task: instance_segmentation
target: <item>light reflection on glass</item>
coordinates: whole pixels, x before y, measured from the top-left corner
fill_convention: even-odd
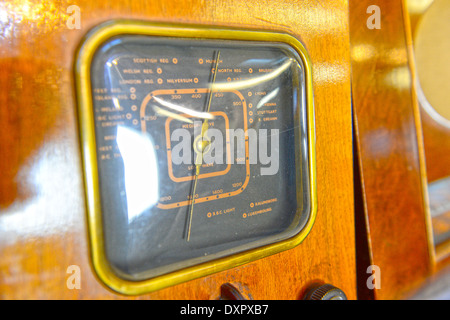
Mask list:
[[[125,185],[128,210],[128,222],[131,222],[149,208],[153,206],[158,202],[159,196],[159,188],[158,169],[155,148],[153,143],[149,136],[141,134],[141,133],[123,126],[118,126],[117,131],[117,144],[123,159],[124,167]]]
[[[118,110],[122,110],[121,106],[120,105],[119,99],[117,97],[113,97],[112,99],[114,107]]]
[[[186,116],[180,115],[175,113],[161,108],[155,105],[152,106],[152,107],[155,112],[159,117],[163,117],[172,118],[182,122],[192,123],[194,122],[190,119],[185,117]]]
[[[269,81],[277,77],[290,67],[294,60],[292,59],[287,59],[282,65],[271,72],[261,76],[245,80],[233,82],[221,82],[213,84],[211,87],[212,90],[239,90],[256,86],[264,82]]]
[[[153,99],[161,105],[175,111],[192,116],[192,117],[211,120],[215,118],[214,115],[207,112],[201,112],[197,111],[178,105],[168,102],[158,97],[154,96]],[[176,114],[167,110],[165,110],[154,105],[153,108],[157,113],[161,115],[178,119],[185,122],[192,123],[192,120],[189,119]]]
[[[279,91],[279,88],[277,88],[275,89],[265,96],[258,102],[257,109],[261,108],[263,105],[267,103],[271,100],[276,97]]]

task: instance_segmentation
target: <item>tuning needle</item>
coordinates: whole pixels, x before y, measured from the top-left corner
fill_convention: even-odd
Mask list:
[[[200,147],[199,149],[194,146],[194,152],[197,149],[195,163],[196,168],[193,186],[190,194],[191,195],[190,204],[188,212],[187,223],[185,235],[186,241],[190,240],[191,227],[192,223],[192,219],[194,207],[196,190],[198,179],[200,172],[200,168],[203,161],[203,157],[204,147],[203,140],[205,133],[208,128],[208,120],[204,119],[201,130]],[[220,51],[218,51],[215,63],[214,70],[215,70],[211,84],[211,88],[209,93],[206,112],[210,111],[211,102],[212,98],[212,86],[215,82],[220,55]]]

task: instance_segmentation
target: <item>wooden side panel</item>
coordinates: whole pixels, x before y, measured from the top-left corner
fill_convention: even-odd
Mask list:
[[[419,110],[415,100],[408,48],[405,33],[402,0],[364,1],[350,1],[350,30],[352,73],[352,89],[356,138],[364,204],[364,211],[355,214],[364,214],[366,219],[372,263],[380,267],[381,279],[381,289],[375,290],[375,299],[394,299],[407,297],[410,291],[423,281],[431,273],[433,252],[430,246],[425,198],[426,192],[426,177],[422,144],[421,139]],[[375,11],[367,13],[367,8],[375,3],[380,9],[380,29],[369,29],[366,22]]]
[[[253,28],[289,32],[305,44],[312,59],[316,117],[318,200],[318,211],[315,225],[304,243],[291,250],[229,270],[139,297],[157,299],[216,299],[220,293],[220,286],[226,282],[237,283],[253,299],[300,299],[307,285],[316,280],[332,283],[343,290],[351,300],[356,298],[354,224],[353,211],[352,145],[349,44],[348,39],[348,2],[343,0],[327,1],[235,1],[231,0],[151,1],[137,0],[111,2],[105,1],[29,1],[13,0],[1,3],[8,19],[0,21],[0,135],[1,155],[0,170],[0,297],[10,299],[24,298],[45,299],[100,299],[123,298],[103,286],[97,279],[90,264],[82,173],[79,147],[74,88],[73,67],[76,48],[88,30],[106,20],[121,18]],[[67,11],[70,5],[79,6],[81,29],[69,29],[67,22],[75,17],[73,11]],[[72,270],[69,266],[80,267],[81,289],[70,289]]]

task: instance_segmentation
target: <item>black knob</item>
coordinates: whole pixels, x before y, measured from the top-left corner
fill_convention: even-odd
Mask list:
[[[330,284],[324,284],[312,288],[307,294],[305,297],[306,300],[347,300],[347,298],[344,292],[338,288]]]

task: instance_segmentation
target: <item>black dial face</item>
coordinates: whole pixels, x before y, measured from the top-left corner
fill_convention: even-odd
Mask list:
[[[125,35],[108,40],[96,53],[91,64],[91,81],[105,256],[113,270],[121,277],[134,280],[142,280],[270,244],[295,236],[304,226],[310,213],[310,187],[309,182],[304,67],[295,50],[284,44],[236,41],[181,39]]]

